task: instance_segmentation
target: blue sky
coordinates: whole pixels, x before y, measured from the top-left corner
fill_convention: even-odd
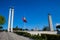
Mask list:
[[[22,20],[23,16],[25,16],[28,22],[27,22],[25,26],[27,26],[25,28],[31,29],[37,26],[38,26],[39,29],[41,29],[45,26],[48,26],[48,13],[50,13],[52,17],[53,25],[54,29],[56,29],[56,23],[60,23],[60,0],[0,0],[0,15],[1,15],[5,16],[6,20],[6,23],[3,25],[5,30],[6,28],[7,30],[8,22],[9,9],[12,5],[14,8],[14,27],[18,26],[19,28],[23,28],[24,24]]]

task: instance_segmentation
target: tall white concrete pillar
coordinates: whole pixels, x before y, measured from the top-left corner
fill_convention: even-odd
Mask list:
[[[10,31],[11,21],[10,23],[11,17],[11,8],[9,9],[9,13],[8,24],[8,33]]]
[[[11,25],[11,32],[13,32],[13,25],[14,13],[14,9],[12,7],[12,14]]]
[[[8,32],[13,32],[13,25],[14,13],[14,9],[12,8],[9,9],[9,13],[8,24]]]
[[[51,15],[49,14],[48,13],[48,17],[49,25],[50,31],[53,31],[53,27]]]

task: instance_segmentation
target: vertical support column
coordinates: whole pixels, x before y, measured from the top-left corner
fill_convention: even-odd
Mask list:
[[[13,32],[13,25],[14,13],[14,9],[12,7],[12,11],[11,14],[12,12],[11,24],[11,32]]]
[[[8,24],[8,33],[10,30],[11,22],[10,24],[11,16],[11,8],[9,9],[9,13]]]
[[[12,8],[9,9],[9,13],[8,24],[8,32],[13,32],[13,23],[14,13],[14,9]]]
[[[50,31],[53,31],[53,28],[51,16],[52,15],[48,14],[48,19],[49,23]]]

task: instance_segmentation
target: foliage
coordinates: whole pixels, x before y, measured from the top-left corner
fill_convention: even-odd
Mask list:
[[[0,27],[0,32],[4,30],[2,30],[3,28],[1,25]]]
[[[22,29],[25,31],[28,31],[27,27],[26,29]]]
[[[17,30],[24,31],[28,31],[27,27],[26,29],[18,28],[18,27],[17,25],[14,29],[13,27],[13,30]]]
[[[5,23],[5,19],[3,15],[2,17],[0,14],[0,31],[2,31],[3,27],[2,25]]]
[[[25,32],[15,32],[16,34],[21,35],[26,37],[30,37],[31,35],[29,33]]]
[[[5,23],[5,19],[3,15],[2,17],[0,14],[0,25],[3,25]]]
[[[31,31],[34,31],[34,29],[31,29]]]
[[[51,34],[41,34],[41,36],[38,35],[40,34],[36,35],[32,35],[26,32],[17,32],[15,33],[23,36],[28,37],[35,40],[60,40],[60,34],[55,34],[57,35]]]
[[[0,30],[1,29],[4,27],[0,26]]]
[[[47,26],[46,25],[43,29],[43,31],[49,31],[49,27]]]
[[[59,34],[53,35],[55,34],[42,34],[42,37],[47,40],[60,40],[60,35]]]
[[[31,39],[38,40],[42,40],[42,38],[43,37],[39,36],[39,34],[37,35],[31,35],[30,33],[24,32],[14,32],[19,35],[20,35],[31,38]]]
[[[14,29],[13,27],[13,30],[22,30],[22,28],[18,28],[18,27],[17,25]]]
[[[43,40],[43,39],[40,35],[39,37],[39,33],[38,35],[32,35],[31,38],[35,40]]]

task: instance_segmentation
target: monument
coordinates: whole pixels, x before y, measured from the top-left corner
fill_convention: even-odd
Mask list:
[[[50,31],[53,31],[53,27],[51,15],[49,13],[48,15],[48,19]]]
[[[14,12],[14,8],[10,8],[9,10],[9,14],[8,23],[8,32],[13,32],[13,24]]]

